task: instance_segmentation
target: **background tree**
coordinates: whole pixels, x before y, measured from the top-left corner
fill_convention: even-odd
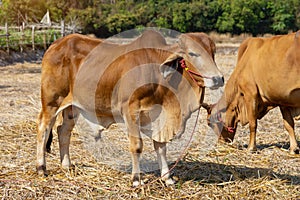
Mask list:
[[[138,27],[152,26],[174,29],[181,32],[185,32],[202,31],[207,32],[214,31],[222,33],[230,33],[234,34],[249,33],[255,35],[267,33],[277,34],[286,33],[290,31],[297,31],[300,27],[300,0],[294,0],[200,0],[117,0],[29,0],[2,0],[2,4],[0,7],[0,24],[7,22],[10,24],[20,25],[22,22],[33,23],[39,22],[48,9],[50,12],[51,21],[59,23],[62,19],[68,24],[80,26],[83,33],[93,33],[100,37],[105,37],[130,29]]]
[[[287,1],[284,3],[277,1],[273,1],[275,2],[269,2],[268,5],[272,14],[272,22],[271,26],[272,32],[277,33],[285,33],[289,31],[290,30],[294,30],[296,29],[297,15],[297,9],[299,9],[300,3],[299,5],[299,1]],[[298,18],[299,20],[299,15]]]

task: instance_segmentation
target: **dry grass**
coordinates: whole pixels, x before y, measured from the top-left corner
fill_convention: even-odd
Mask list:
[[[165,187],[161,181],[157,180],[158,176],[157,170],[153,173],[146,173],[144,176],[148,184],[140,188],[132,188],[129,173],[116,170],[97,161],[92,153],[86,150],[85,145],[80,133],[75,130],[72,137],[71,146],[71,156],[74,167],[68,171],[60,169],[57,137],[55,133],[52,153],[47,155],[47,166],[50,173],[48,177],[43,178],[37,177],[35,170],[35,146],[36,128],[35,121],[40,107],[39,102],[39,92],[40,70],[37,64],[24,63],[0,68],[1,77],[0,82],[0,111],[1,115],[0,128],[0,196],[4,199],[133,199],[300,199],[300,159],[298,155],[292,156],[288,154],[288,136],[282,125],[279,110],[274,110],[259,122],[258,134],[258,152],[254,154],[248,153],[245,148],[249,137],[247,127],[240,127],[233,144],[219,144],[209,153],[200,157],[199,153],[202,147],[194,144],[189,150],[187,154],[178,164],[172,172],[178,181],[173,187]],[[216,59],[227,80],[234,66],[236,55],[236,48],[219,47]],[[204,124],[205,112],[202,112],[200,123]],[[298,123],[296,129],[300,130]]]

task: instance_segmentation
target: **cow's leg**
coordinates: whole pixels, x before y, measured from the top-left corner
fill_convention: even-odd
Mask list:
[[[138,137],[130,135],[129,134],[130,147],[130,151],[132,158],[132,176],[133,186],[135,187],[141,185],[143,185],[143,181],[141,180],[140,169],[140,156],[142,152],[143,144],[142,139]]]
[[[257,151],[256,142],[256,135],[257,123],[255,119],[255,122],[250,123],[250,121],[249,121],[250,137],[248,149],[248,151],[253,152]]]
[[[143,181],[141,180],[140,163],[140,156],[142,152],[143,148],[143,144],[140,132],[139,126],[136,124],[139,124],[137,119],[136,118],[137,115],[134,115],[130,116],[126,116],[125,119],[126,127],[127,125],[129,144],[129,150],[131,154],[132,160],[132,176],[133,186],[135,187],[141,185],[143,185]]]
[[[299,153],[299,149],[295,135],[294,128],[294,120],[289,109],[290,108],[284,107],[280,107],[280,110],[283,117],[284,126],[286,130],[287,130],[289,134],[290,146],[290,154],[292,154]]]
[[[48,141],[52,128],[55,122],[55,112],[57,111],[57,107],[46,107],[46,109],[42,110],[39,115],[38,121],[38,125],[37,130],[38,128],[37,137],[37,161],[36,165],[37,171],[39,175],[47,175],[46,170],[46,161],[45,157],[46,149],[46,145]]]
[[[64,110],[63,111],[63,121],[62,125],[57,127],[58,137],[59,141],[60,155],[61,164],[63,168],[68,169],[71,165],[70,157],[69,152],[69,148],[70,142],[71,132],[75,125],[78,115],[77,111],[70,106]]]
[[[249,96],[248,99],[245,95],[245,99],[249,123],[250,135],[250,139],[248,149],[248,151],[253,152],[254,152],[257,150],[256,143],[256,139],[257,123],[257,119],[256,115],[257,105],[256,96]]]
[[[159,166],[160,167],[162,180],[164,180],[166,184],[166,185],[170,185],[174,184],[174,182],[172,178],[170,178],[170,173],[167,162],[166,153],[166,143],[161,143],[153,140],[154,148],[157,154],[157,158]]]

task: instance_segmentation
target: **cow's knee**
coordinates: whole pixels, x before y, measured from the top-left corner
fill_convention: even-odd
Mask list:
[[[130,146],[129,148],[130,152],[134,154],[138,154],[142,153],[143,149],[143,145],[142,138],[136,137],[130,137]]]

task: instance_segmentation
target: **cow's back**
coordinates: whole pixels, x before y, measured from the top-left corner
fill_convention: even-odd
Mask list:
[[[98,100],[101,102],[97,103],[105,107],[110,106],[112,93],[113,93],[116,84],[120,84],[120,80],[125,81],[121,77],[131,71],[135,71],[131,73],[139,76],[137,80],[144,81],[145,78],[151,77],[150,73],[142,76],[143,71],[139,71],[146,68],[140,66],[155,62],[161,61],[165,58],[158,55],[157,49],[165,52],[168,46],[164,38],[160,33],[150,30],[146,31],[132,42],[128,44],[122,45],[104,41],[90,52],[82,64],[83,68],[79,70],[74,83],[74,91],[75,101],[78,101],[88,107],[93,105],[88,102],[90,102],[89,98],[95,98],[92,96],[86,97],[86,94],[97,90],[96,94],[100,96]],[[135,77],[131,77],[129,81],[137,82],[136,81]],[[111,110],[111,108],[104,108],[107,110]],[[134,88],[134,84],[130,87]],[[148,69],[149,73],[152,71]],[[89,110],[86,106],[85,109]]]
[[[70,86],[72,85],[73,79],[75,77],[81,63],[91,50],[101,43],[101,40],[78,34],[72,34],[62,38],[56,40],[48,49],[45,53],[42,62],[41,90],[42,94],[42,100],[43,106],[50,102],[54,102],[58,104],[57,106],[59,107],[58,99],[67,96],[70,90]]]
[[[43,68],[52,67],[58,67],[68,63],[69,62],[76,62],[80,61],[95,47],[102,41],[99,39],[94,38],[78,34],[71,34],[57,40],[53,43],[52,44],[45,53],[43,58],[42,65]]]
[[[237,67],[236,68],[232,79],[237,79],[239,76],[239,85],[246,87],[247,84],[255,84],[264,102],[273,103],[292,104],[290,105],[300,104],[299,100],[297,101],[299,97],[300,83],[300,66],[299,57],[300,53],[299,38],[294,34],[288,34],[290,35],[278,36],[270,38],[251,38],[242,43],[239,50]],[[298,94],[292,94],[296,92]]]

